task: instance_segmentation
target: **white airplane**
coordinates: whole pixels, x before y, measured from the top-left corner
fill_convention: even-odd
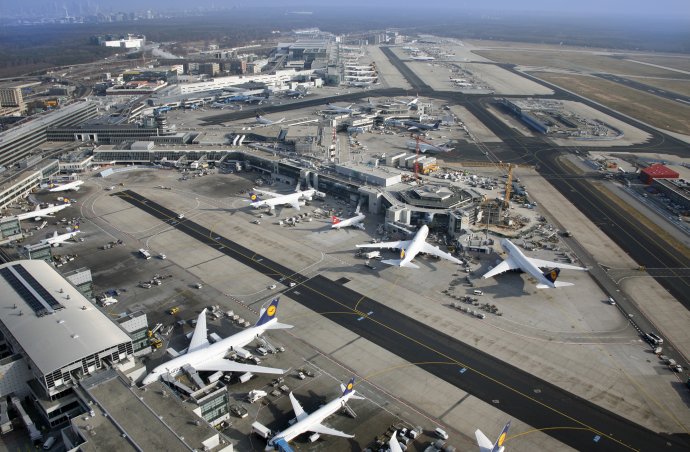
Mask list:
[[[49,244],[54,247],[58,246],[80,233],[80,231],[76,230],[78,231],[73,231],[65,234],[59,235],[57,231],[55,231],[53,236],[39,241],[40,244]]]
[[[275,298],[267,308],[261,310],[259,319],[255,326],[242,331],[213,344],[209,344],[206,323],[206,308],[200,313],[192,338],[186,353],[154,368],[143,380],[143,385],[147,385],[158,380],[163,375],[167,373],[173,376],[179,373],[183,366],[189,365],[197,371],[249,372],[276,374],[282,374],[286,372],[282,369],[272,368],[235,362],[224,358],[228,351],[242,347],[259,337],[267,330],[292,328],[292,325],[281,324],[277,320],[276,315],[279,299]]]
[[[332,216],[332,229],[339,229],[350,226],[365,230],[363,222],[366,217],[365,215],[360,213],[360,205],[358,205],[355,211],[355,216],[347,219],[342,219],[336,216]]]
[[[525,256],[520,249],[509,240],[504,238],[500,242],[502,248],[508,256],[505,260],[482,276],[486,279],[510,270],[521,270],[531,275],[537,279],[538,283],[536,287],[540,289],[572,286],[572,283],[556,281],[560,273],[560,269],[565,269],[586,271],[586,268],[555,262],[538,259]],[[544,272],[540,271],[540,267],[547,268],[552,268]]]
[[[277,444],[282,443],[287,443],[301,434],[307,432],[311,432],[348,438],[352,438],[355,436],[324,426],[322,423],[325,419],[343,408],[349,399],[358,399],[362,401],[363,397],[357,396],[353,388],[354,382],[353,377],[346,386],[341,385],[342,395],[326,404],[310,414],[306,413],[291,391],[289,396],[297,421],[291,426],[273,436],[268,442],[266,450],[277,449]]]
[[[285,205],[290,206],[300,211],[300,206],[304,205],[306,201],[310,201],[315,197],[313,196],[325,197],[325,194],[314,189],[302,190],[297,189],[294,193],[283,195],[267,191],[256,189],[250,193],[251,206],[257,209],[263,207],[268,207],[272,212],[276,206]],[[269,197],[266,199],[260,199],[259,193]]]
[[[502,452],[506,449],[503,445],[505,441],[511,422],[509,421],[504,427],[495,443],[493,443],[478,429],[474,432],[481,452]]]
[[[411,59],[417,61],[432,61],[436,59],[434,57],[426,56],[412,56]]]
[[[419,142],[419,148],[420,152],[425,153],[430,152],[428,153],[451,152],[454,148],[443,145],[436,146],[431,144]],[[412,141],[407,141],[406,146],[408,149],[415,150],[417,145],[416,140],[410,140]]]
[[[15,218],[21,221],[28,219],[34,219],[35,221],[39,221],[43,218],[50,217],[54,216],[52,214],[64,209],[70,206],[71,204],[67,203],[65,204],[52,206],[42,209],[37,205],[34,211],[24,213],[16,215]]]
[[[257,114],[255,118],[256,122],[260,124],[266,125],[270,125],[282,123],[286,118],[284,117],[279,120],[274,121],[263,117],[261,115]]]
[[[346,107],[341,107],[327,103],[327,107],[329,107],[323,112],[330,113],[338,113],[349,114],[353,113],[352,104],[350,106]]]
[[[355,245],[359,248],[394,248],[401,249],[400,259],[388,260],[383,260],[382,262],[389,265],[414,268],[418,269],[420,267],[411,262],[415,257],[420,252],[437,256],[457,264],[462,264],[462,262],[448,253],[442,251],[437,247],[426,243],[426,237],[428,236],[429,230],[427,225],[423,225],[415,235],[412,240],[403,241],[385,242],[371,244]]]
[[[397,439],[397,431],[398,430],[394,431],[389,442],[389,448],[390,452],[403,452],[402,448],[398,440]]]
[[[58,192],[74,190],[74,191],[78,191],[80,187],[80,186],[85,182],[81,180],[77,180],[75,181],[56,186],[52,187],[47,191],[52,192]]]

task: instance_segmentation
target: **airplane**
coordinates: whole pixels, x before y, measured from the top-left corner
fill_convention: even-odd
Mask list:
[[[237,95],[227,98],[228,103],[229,102],[236,102],[255,103],[260,104],[267,100],[265,97],[257,96]]]
[[[507,271],[519,269],[531,275],[537,279],[538,283],[536,287],[540,289],[572,286],[572,283],[556,281],[560,273],[560,269],[566,269],[586,271],[586,268],[566,264],[526,257],[520,249],[509,240],[504,238],[500,242],[501,247],[508,256],[505,260],[481,277],[486,279]],[[540,267],[552,268],[545,272],[540,271]]]
[[[324,111],[327,113],[340,113],[349,114],[353,113],[352,104],[350,106],[346,107],[338,107],[338,106],[328,103],[326,104],[328,108]]]
[[[266,125],[270,125],[282,123],[286,118],[284,117],[279,120],[274,121],[263,117],[261,115],[257,114],[255,118],[256,122],[260,124]]]
[[[420,267],[411,262],[416,256],[420,252],[437,256],[457,264],[462,264],[462,261],[445,252],[441,251],[438,247],[428,244],[425,240],[429,233],[429,229],[427,225],[423,225],[415,235],[412,240],[388,242],[384,242],[372,244],[368,244],[356,245],[357,248],[394,248],[401,249],[400,260],[382,260],[383,263],[396,266],[414,268],[418,269]]]
[[[506,449],[503,445],[505,441],[511,422],[509,421],[504,427],[495,443],[493,443],[478,429],[474,432],[481,452],[502,452]]]
[[[355,211],[355,216],[350,218],[344,219],[339,218],[336,216],[332,216],[332,229],[339,229],[350,226],[365,230],[363,222],[366,217],[365,215],[360,213],[360,205],[358,205]]]
[[[451,152],[454,148],[443,145],[437,146],[426,143],[419,142],[419,148],[420,152],[424,153],[428,152],[432,153],[445,152]],[[408,149],[415,150],[417,145],[416,141],[412,140],[411,141],[407,141],[406,145]]]
[[[351,126],[347,128],[347,132],[350,134],[354,134],[365,133],[366,131],[367,130],[363,127]]]
[[[288,205],[300,211],[300,206],[304,205],[304,201],[311,201],[314,196],[325,197],[325,194],[314,189],[299,190],[299,185],[294,193],[283,195],[267,191],[256,189],[250,193],[251,206],[258,209],[267,205],[272,212],[275,208],[275,206],[284,205]],[[262,194],[271,197],[268,199],[260,199],[258,194]]]
[[[49,238],[40,240],[39,243],[42,244],[48,244],[54,247],[60,246],[61,244],[74,237],[81,232],[79,230],[70,232],[60,235],[59,236],[57,231],[55,231],[53,236]]]
[[[375,82],[371,81],[348,81],[345,83],[349,86],[358,87],[368,87],[370,86]]]
[[[437,121],[433,124],[426,124],[410,120],[406,120],[408,121],[403,121],[404,126],[408,127],[408,130],[412,131],[413,130],[436,130],[440,127],[441,121]]]
[[[289,90],[284,93],[285,97],[293,98],[297,98],[298,99],[304,97],[304,96],[309,94],[308,90],[305,92],[297,90]]]
[[[432,61],[436,59],[434,57],[426,56],[412,56],[411,59],[417,61]]]
[[[394,431],[389,442],[389,448],[390,452],[403,452],[402,448],[398,440],[397,439],[397,431],[398,430]]]
[[[353,438],[354,436],[322,425],[323,420],[342,409],[349,399],[355,399],[362,400],[364,397],[356,396],[353,387],[355,378],[351,378],[346,387],[341,384],[342,395],[326,404],[310,414],[306,413],[291,391],[289,396],[297,421],[293,425],[273,436],[268,442],[266,450],[277,449],[280,443],[287,443],[301,434],[307,432],[311,432],[348,438]]]
[[[78,191],[80,187],[80,186],[85,182],[81,180],[77,180],[75,181],[56,186],[51,186],[51,188],[47,191],[52,192],[58,192],[67,191],[71,190]]]
[[[50,206],[41,210],[39,206],[36,206],[36,209],[33,211],[19,214],[14,217],[18,220],[34,219],[34,221],[40,221],[42,218],[51,217],[54,215],[50,215],[64,209],[70,206],[72,204],[66,203],[66,204]]]
[[[245,373],[249,372],[275,374],[283,374],[286,370],[255,365],[250,365],[224,359],[225,355],[231,350],[241,348],[260,336],[267,330],[292,328],[292,325],[280,324],[276,317],[279,298],[274,298],[266,309],[261,309],[259,319],[254,327],[246,329],[212,344],[209,343],[206,322],[206,309],[202,310],[198,317],[191,341],[186,353],[156,367],[144,379],[142,384],[147,385],[156,381],[163,375],[167,373],[173,376],[179,373],[184,366],[188,365],[197,371],[216,371]]]

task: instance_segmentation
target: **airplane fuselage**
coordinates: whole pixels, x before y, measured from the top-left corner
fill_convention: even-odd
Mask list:
[[[309,190],[300,191],[290,194],[283,195],[276,197],[253,202],[250,205],[255,208],[260,208],[264,206],[268,206],[272,209],[278,205],[290,205],[298,201],[302,206],[304,201],[311,201],[315,195],[318,193],[316,189],[307,189]]]
[[[404,253],[401,252],[401,266],[412,261],[421,250],[423,247],[429,232],[428,225],[423,225],[417,233],[412,240],[412,242],[404,251]]]
[[[354,226],[358,225],[360,223],[366,218],[364,214],[359,214],[357,216],[339,221],[339,222],[332,225],[332,228],[337,229],[344,228],[342,227]]]
[[[200,349],[175,358],[154,368],[143,381],[144,385],[151,383],[156,380],[165,373],[169,373],[173,376],[179,373],[183,366],[188,365],[194,367],[207,361],[221,359],[231,350],[243,347],[264,333],[268,325],[277,321],[274,319],[265,324],[260,327],[252,327]]]
[[[302,420],[297,422],[283,431],[276,434],[268,443],[269,446],[273,446],[278,439],[283,439],[288,442],[303,433],[307,432],[312,426],[317,425],[327,418],[340,410],[354,393],[352,392],[333,400],[310,414]]]
[[[507,239],[502,239],[500,243],[503,250],[518,264],[521,269],[537,279],[538,283],[547,285],[552,288],[555,288],[554,283],[545,278],[542,271],[533,263],[528,259],[526,257],[519,248]]]
[[[42,209],[24,213],[17,215],[16,218],[21,221],[27,219],[41,218],[57,212],[70,206],[70,204],[61,205],[53,206]]]

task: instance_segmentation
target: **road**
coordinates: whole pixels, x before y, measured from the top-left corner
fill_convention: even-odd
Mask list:
[[[508,365],[498,359],[322,276],[308,278],[246,248],[188,219],[178,220],[177,213],[130,190],[113,194],[184,233],[271,278],[282,283],[295,282],[296,286],[285,290],[285,294],[299,303],[331,320],[417,366],[480,399],[499,408],[509,415],[525,422],[577,450],[628,451],[658,451],[672,447],[677,450],[690,448],[690,438],[678,435],[667,436],[655,433],[519,369]]]

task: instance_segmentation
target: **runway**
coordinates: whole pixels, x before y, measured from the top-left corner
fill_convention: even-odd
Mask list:
[[[188,219],[178,220],[177,213],[134,192],[126,190],[113,194],[186,234],[263,274],[277,281],[298,283],[295,287],[285,290],[285,294],[304,306],[328,318],[351,331],[480,399],[499,408],[510,416],[524,421],[577,450],[638,451],[659,451],[671,446],[681,449],[690,448],[690,443],[686,437],[660,435],[640,426],[501,361],[429,326],[417,321],[322,276],[308,278],[215,233]]]
[[[598,73],[593,75],[609,81],[623,85],[640,91],[647,92],[660,97],[686,105],[690,105],[690,96],[687,96],[649,85],[633,80],[615,75]]]

